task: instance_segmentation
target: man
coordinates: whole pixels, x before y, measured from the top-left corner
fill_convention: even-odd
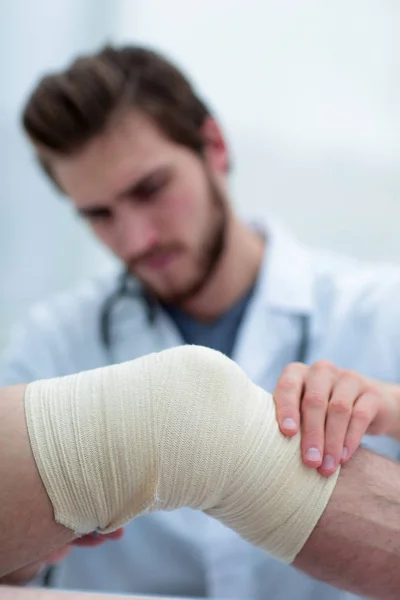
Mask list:
[[[160,56],[145,49],[131,48],[109,49],[77,61],[65,73],[45,78],[31,96],[24,111],[23,124],[44,169],[89,224],[96,236],[122,260],[128,275],[99,279],[34,310],[15,334],[2,363],[0,381],[4,385],[63,375],[123,361],[187,342],[215,348],[234,359],[257,385],[271,391],[288,362],[312,363],[321,359],[384,381],[398,381],[400,368],[399,308],[400,270],[387,267],[371,267],[324,252],[310,252],[276,226],[247,225],[237,217],[229,201],[228,177],[230,160],[224,137],[215,119],[180,72]],[[120,540],[92,549],[75,548],[51,575],[51,584],[60,587],[149,594],[264,598],[271,595],[277,600],[322,598],[340,600],[346,596],[266,556],[205,515],[183,509],[169,514],[159,513],[131,522]],[[312,418],[303,438],[304,460],[312,466],[320,466],[326,454],[331,473],[336,469],[338,448],[324,447],[321,433],[332,376],[325,361],[310,376],[323,372],[323,390],[316,393],[313,386],[303,400],[311,405]],[[397,443],[381,438],[375,448],[395,456],[399,453]]]
[[[400,465],[361,449],[334,477],[326,478],[302,464],[299,435],[288,441],[278,430],[272,396],[249,380],[235,362],[213,350],[196,346],[180,346],[124,363],[74,375],[0,389],[0,436],[4,443],[0,454],[1,502],[0,576],[93,530],[106,534],[142,515],[188,507],[209,514],[276,558],[338,586],[384,600],[397,600],[400,580],[398,565],[400,554]],[[400,417],[392,425],[400,435]]]

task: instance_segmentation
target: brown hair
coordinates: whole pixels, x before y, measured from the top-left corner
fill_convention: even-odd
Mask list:
[[[38,150],[38,157],[47,174],[52,177],[50,167],[45,157],[46,152],[62,155],[69,155],[79,150],[94,137],[103,132],[120,113],[132,107],[138,108],[154,120],[167,137],[201,155],[203,148],[201,129],[207,116],[211,116],[209,109],[196,93],[193,87],[180,70],[160,54],[145,48],[133,46],[115,48],[107,46],[98,53],[77,58],[65,72],[48,75],[41,80],[27,102],[22,115],[22,122],[25,131]]]

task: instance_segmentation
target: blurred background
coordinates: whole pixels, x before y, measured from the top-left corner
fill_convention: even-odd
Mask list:
[[[20,112],[28,93],[43,73],[64,67],[78,54],[98,49],[104,43],[144,43],[164,52],[186,71],[216,112],[231,145],[234,164],[232,180],[233,197],[238,208],[246,215],[260,215],[280,220],[304,242],[333,249],[366,259],[400,262],[400,36],[400,3],[396,0],[301,0],[93,0],[17,0],[2,3],[0,10],[0,177],[0,348],[5,342],[11,326],[20,319],[31,304],[88,276],[113,268],[113,259],[97,245],[64,199],[60,197],[37,168],[19,125]]]

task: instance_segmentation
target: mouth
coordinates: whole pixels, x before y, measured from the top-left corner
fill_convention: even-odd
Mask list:
[[[140,269],[144,269],[150,271],[159,271],[164,269],[170,265],[174,260],[177,256],[177,252],[170,251],[168,252],[162,252],[156,253],[149,257],[141,260],[137,267]]]

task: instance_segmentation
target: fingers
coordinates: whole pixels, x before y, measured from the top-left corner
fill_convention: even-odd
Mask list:
[[[368,391],[361,395],[354,405],[349,426],[345,437],[344,446],[347,450],[347,455],[342,460],[342,464],[348,461],[352,456],[360,444],[362,438],[366,433],[370,425],[375,419],[379,411],[380,401],[379,395],[372,391]]]
[[[124,532],[123,527],[111,533],[102,535],[94,533],[89,534],[75,540],[70,544],[54,551],[47,555],[40,563],[54,565],[63,560],[71,551],[73,545],[81,547],[95,547],[101,545],[108,540],[117,540],[121,538]]]
[[[387,408],[390,404],[381,389],[373,386],[370,381],[355,372],[341,370],[328,361],[319,361],[310,367],[300,363],[293,363],[287,366],[278,381],[274,394],[277,418],[281,432],[285,435],[292,436],[298,432],[301,424],[301,448],[303,461],[306,465],[317,469],[321,475],[330,476],[335,472],[339,464],[343,464],[349,460],[359,445],[363,436],[372,429],[380,431],[388,428],[385,424],[392,412]]]
[[[345,445],[345,441],[349,425],[353,418],[353,409],[356,402],[362,392],[363,386],[362,378],[356,374],[351,372],[343,372],[338,379],[332,393],[328,407],[325,428],[325,437],[323,461],[319,470],[322,475],[329,476],[333,474],[341,462]]]
[[[77,539],[73,543],[73,545],[84,547],[95,547],[101,545],[108,540],[117,540],[121,538],[124,532],[123,527],[111,533],[105,534],[99,534],[96,532],[83,536]]]
[[[274,400],[276,408],[276,414],[279,426],[282,433],[288,436],[293,436],[298,432],[300,425],[300,401],[302,396],[305,376],[309,368],[301,363],[291,363],[283,371],[277,383],[274,393]]]
[[[334,385],[337,377],[338,371],[331,363],[324,361],[319,361],[310,367],[305,385],[301,406],[302,430],[302,437],[301,441],[303,462],[307,465],[313,467],[318,467],[322,464],[324,447],[326,414]]]

